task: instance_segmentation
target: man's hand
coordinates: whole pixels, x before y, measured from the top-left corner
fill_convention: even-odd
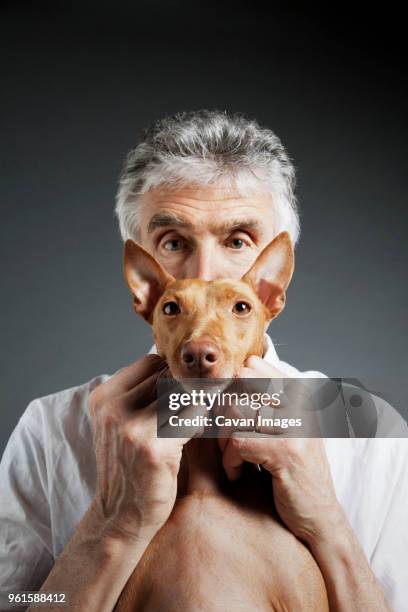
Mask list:
[[[89,403],[94,432],[94,443],[98,475],[97,490],[93,504],[105,526],[105,533],[114,538],[138,541],[141,537],[150,540],[166,521],[174,505],[177,491],[177,478],[183,446],[190,438],[177,438],[169,439],[157,438],[157,420],[156,381],[165,361],[156,355],[147,355],[118,373],[92,392]]]
[[[156,355],[148,355],[122,370],[91,393],[89,407],[93,426],[98,478],[95,497],[70,540],[59,557],[41,589],[42,594],[53,591],[66,593],[71,608],[79,612],[111,612],[122,590],[155,534],[167,519],[174,505],[177,488],[177,478],[183,446],[190,438],[161,439],[156,437],[156,382],[164,361]],[[50,612],[57,608],[51,606]]]
[[[313,539],[319,539],[323,531],[329,531],[336,528],[344,519],[343,511],[336,497],[322,438],[281,438],[277,435],[268,435],[264,433],[248,432],[236,432],[224,443],[223,456],[223,464],[227,475],[230,480],[238,479],[244,461],[260,464],[271,473],[273,480],[273,491],[276,508],[280,516],[292,533],[304,541],[309,542]],[[259,357],[252,356],[247,360],[239,375],[243,378],[287,378],[282,373]]]
[[[280,438],[276,436],[254,432],[234,432],[230,439],[219,440],[223,456],[223,465],[230,480],[238,479],[243,461],[261,464],[271,473],[276,509],[289,530],[308,545],[320,568],[324,578],[329,598],[330,610],[341,612],[353,610],[370,610],[378,612],[389,612],[390,608],[343,510],[336,497],[323,440],[319,438]],[[246,361],[240,373],[241,378],[286,378],[274,367],[259,357],[253,356]]]
[[[236,431],[228,441],[223,453],[223,465],[230,480],[237,479],[243,461],[258,463],[270,472],[273,478],[273,491],[276,508],[280,516],[291,532],[300,539],[309,543],[314,539],[318,539],[325,533],[337,528],[344,518],[342,510],[336,498],[322,439],[278,438],[263,434]]]

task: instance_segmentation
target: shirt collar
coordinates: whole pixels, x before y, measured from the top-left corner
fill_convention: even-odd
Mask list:
[[[264,346],[263,359],[269,363],[275,365],[279,365],[280,361],[276,351],[275,347],[271,338],[266,332],[264,338]]]

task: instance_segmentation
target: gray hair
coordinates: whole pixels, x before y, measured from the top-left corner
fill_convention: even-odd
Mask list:
[[[151,189],[166,184],[176,187],[197,184],[201,186],[221,184],[246,194],[250,191],[270,194],[276,218],[276,234],[284,230],[288,231],[294,244],[297,240],[300,232],[299,217],[295,194],[295,170],[282,143],[273,131],[260,126],[255,120],[250,120],[241,115],[218,111],[200,110],[184,112],[158,120],[143,133],[141,141],[128,155],[120,179],[115,208],[123,240],[137,237],[139,224],[139,197]]]

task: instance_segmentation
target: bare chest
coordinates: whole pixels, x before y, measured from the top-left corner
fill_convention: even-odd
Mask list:
[[[268,485],[268,475],[261,475],[249,470],[241,483],[211,492],[198,490],[178,498],[171,516],[150,544],[119,599],[116,610],[122,612],[138,611],[149,612],[161,610],[182,612],[240,610],[271,610],[288,609],[293,583],[299,580],[299,571],[311,574],[311,590],[320,579],[320,573],[310,553],[280,522],[274,510],[272,490]],[[292,609],[312,610],[312,607],[297,607]]]

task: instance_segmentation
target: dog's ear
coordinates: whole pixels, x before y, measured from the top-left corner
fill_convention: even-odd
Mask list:
[[[174,277],[167,273],[157,260],[141,246],[137,243],[131,240],[127,240],[125,244],[124,257],[124,275],[130,290],[134,297],[134,305],[135,311],[143,317],[147,322],[151,323],[153,311],[156,304],[168,283],[174,281]]]
[[[277,316],[284,307],[285,303],[285,292],[293,274],[294,264],[294,252],[291,240],[287,232],[280,232],[262,251],[252,266],[242,278],[243,281],[249,283],[255,290],[259,298],[269,312],[271,319]]]

